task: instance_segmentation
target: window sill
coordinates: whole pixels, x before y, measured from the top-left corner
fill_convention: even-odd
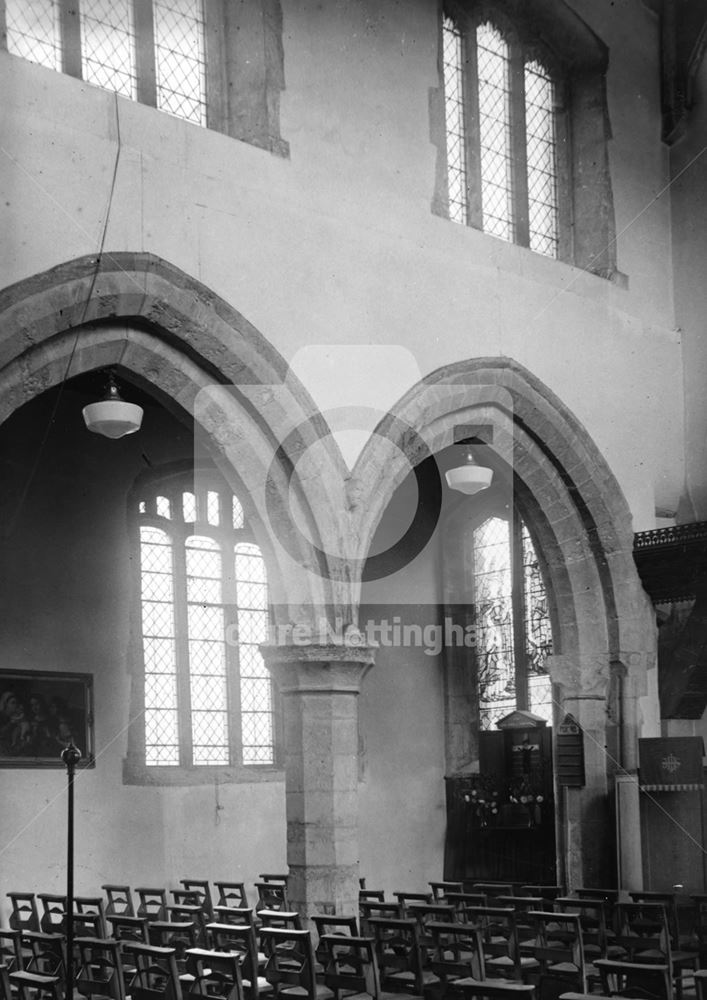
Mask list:
[[[129,757],[123,759],[123,785],[133,785],[174,787],[219,784],[242,784],[281,781],[285,780],[284,768],[269,765],[199,766],[190,767],[174,766],[151,767]]]

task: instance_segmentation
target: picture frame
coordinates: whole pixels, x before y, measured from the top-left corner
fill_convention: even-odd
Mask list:
[[[89,674],[46,671],[0,670],[0,768],[62,768],[61,752],[72,739],[82,756],[78,767],[95,767],[93,721],[93,675]]]

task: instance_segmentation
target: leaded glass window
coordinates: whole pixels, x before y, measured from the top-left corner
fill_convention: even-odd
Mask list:
[[[4,4],[7,29],[7,47],[11,53],[54,70],[62,71],[130,99],[155,106],[171,114],[203,126],[207,124],[205,13],[203,0],[0,0]]]
[[[528,709],[552,722],[552,700],[550,680],[546,668],[546,659],[553,647],[546,593],[540,573],[537,556],[529,532],[519,519],[514,523],[500,516],[492,516],[483,521],[472,533],[473,601],[475,616],[475,655],[479,701],[480,728],[491,729],[503,717],[517,708]]]
[[[559,256],[558,148],[556,121],[559,88],[548,69],[518,41],[489,20],[477,24],[470,19],[444,14],[442,36],[447,144],[448,217],[459,223],[471,225],[504,240],[514,242],[551,257]]]
[[[274,764],[273,688],[259,648],[268,636],[268,593],[264,559],[248,528],[240,503],[224,487],[210,486],[195,488],[189,483],[175,481],[165,488],[143,490],[135,504],[139,532],[142,644],[144,667],[144,732],[145,764],[155,767],[253,765]]]

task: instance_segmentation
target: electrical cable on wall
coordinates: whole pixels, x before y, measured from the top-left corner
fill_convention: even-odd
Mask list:
[[[112,209],[122,146],[118,97],[116,92],[114,99],[117,145],[105,215],[94,268],[80,318],[76,326],[76,333],[67,362],[45,430],[27,479],[18,499],[15,510],[6,523],[3,533],[5,537],[10,537],[14,530],[22,508],[35,478],[51,432],[71,369],[81,333],[92,298],[102,261],[107,231]],[[128,344],[125,344],[119,360],[121,360]]]

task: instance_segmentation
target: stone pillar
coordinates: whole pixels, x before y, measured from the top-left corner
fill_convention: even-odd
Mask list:
[[[289,897],[292,903],[305,918],[315,912],[358,913],[359,848],[358,843],[358,696],[362,679],[374,661],[374,650],[368,647],[342,643],[334,645],[261,646],[265,660],[283,697],[286,787],[287,857],[291,878]]]

